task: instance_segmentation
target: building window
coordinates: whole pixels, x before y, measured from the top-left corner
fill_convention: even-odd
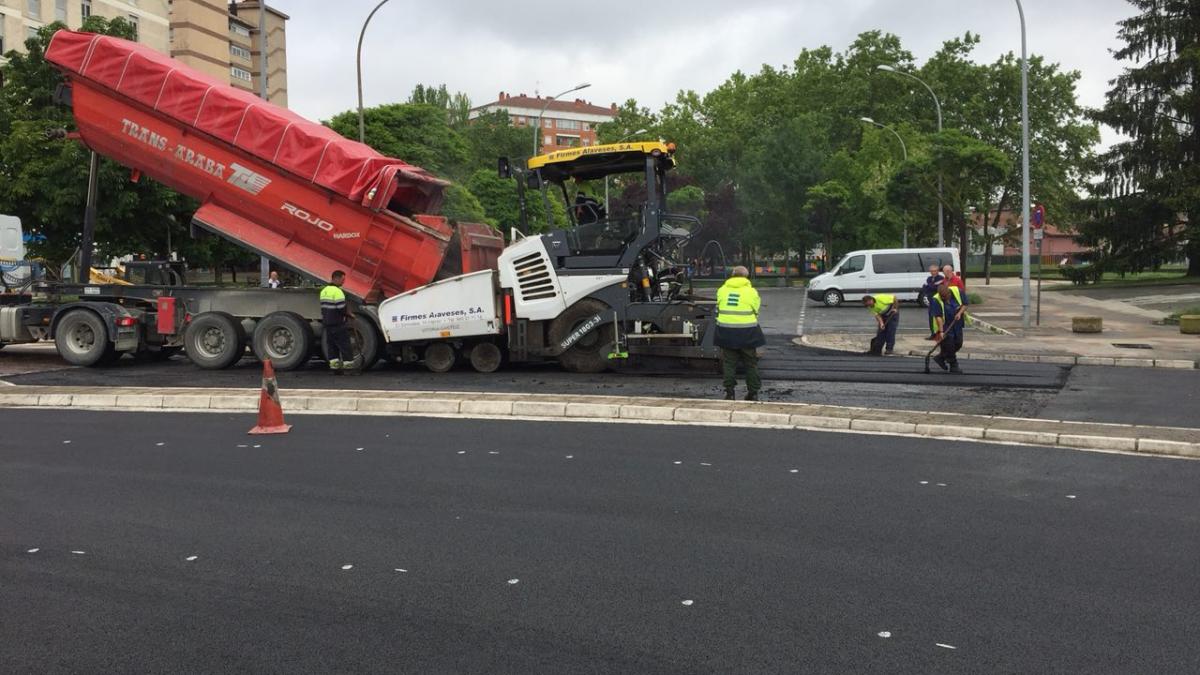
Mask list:
[[[236,79],[242,80],[248,82],[252,81],[252,74],[245,69],[234,66],[231,69],[231,76]]]
[[[56,20],[65,23],[67,22],[67,0],[56,0],[55,7],[55,14]]]
[[[248,50],[238,45],[230,44],[230,54],[232,55],[248,61],[251,59],[251,52]]]
[[[233,33],[245,37],[250,37],[250,30],[246,27],[236,22],[230,21],[229,24],[229,30]]]
[[[92,4],[91,0],[82,0],[81,5],[81,19],[86,19],[91,16],[92,12]]]
[[[0,57],[2,57],[5,52],[4,34],[0,31]]]
[[[557,128],[567,130],[578,130],[582,127],[579,121],[561,119],[557,121]]]
[[[553,125],[554,120],[551,118],[543,118],[543,128],[554,128],[554,123]]]
[[[564,136],[560,135],[556,137],[555,145],[562,147],[576,147],[580,145],[580,138],[576,136]]]
[[[37,36],[37,28],[26,26],[26,40],[35,39]]]
[[[553,145],[553,136],[549,134],[544,134],[544,145],[548,146]]]
[[[139,17],[135,15],[128,15],[128,20],[131,24],[133,29],[133,41],[139,41]]]
[[[26,5],[26,14],[31,18],[40,20],[41,16],[40,0],[27,0]]]

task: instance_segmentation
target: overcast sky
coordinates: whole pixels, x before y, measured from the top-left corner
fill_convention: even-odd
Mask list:
[[[465,91],[476,105],[494,100],[499,91],[552,94],[584,81],[593,85],[580,95],[597,104],[620,103],[631,97],[655,110],[684,88],[706,93],[736,70],[755,72],[762,64],[789,65],[799,50],[827,44],[840,52],[862,31],[879,29],[899,35],[905,47],[923,62],[947,39],[970,31],[982,35],[975,60],[988,63],[1007,51],[1020,52],[1018,11],[1013,0],[611,0],[595,3],[477,0],[392,0],[374,16],[363,45],[365,105],[405,100],[415,83],[446,84],[453,91]],[[377,0],[269,0],[269,4],[292,16],[288,26],[289,106],[308,118],[322,119],[356,106],[355,49],[361,24]],[[1085,105],[1100,105],[1109,80],[1120,71],[1108,50],[1117,47],[1115,22],[1133,13],[1126,0],[1025,0],[1030,51],[1082,73],[1080,96]]]

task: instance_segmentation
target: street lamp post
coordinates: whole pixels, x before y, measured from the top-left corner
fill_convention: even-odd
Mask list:
[[[259,0],[259,14],[258,19],[260,59],[260,97],[265,101],[269,101],[268,78],[268,39],[266,19],[267,9],[266,0]],[[270,262],[266,256],[260,256],[260,286],[266,288],[269,284]]]
[[[533,147],[533,155],[537,156],[540,145],[540,142],[542,119],[550,103],[560,97],[589,87],[591,83],[581,83],[579,85],[548,98],[545,103],[538,116],[534,130]]]
[[[888,131],[896,138],[899,143],[902,150],[903,161],[907,162],[908,156],[906,146],[901,136],[895,130],[888,126],[879,123],[868,117],[861,117],[860,121]],[[908,248],[908,229],[906,221],[903,228],[902,243],[902,248]]]
[[[609,203],[609,198],[610,176],[606,174],[605,179],[605,199],[604,204],[606,215],[610,209]],[[616,140],[614,143],[619,143],[630,138],[646,133],[647,129],[639,129]]]
[[[365,143],[365,128],[363,108],[363,98],[362,77],[361,54],[363,39],[368,25],[374,15],[388,0],[381,0],[369,14],[363,24],[358,41],[356,61],[357,67],[358,113],[358,117],[359,139],[360,143]]]
[[[1021,26],[1022,71],[1021,88],[1022,122],[1022,289],[1022,319],[1023,329],[1030,329],[1030,307],[1031,303],[1030,274],[1030,225],[1029,221],[1031,209],[1029,155],[1028,77],[1028,70],[1025,16],[1021,0],[1016,0]]]
[[[877,70],[894,73],[914,80],[924,86],[934,100],[937,120],[937,131],[942,132],[942,114],[940,102],[936,94],[928,84],[915,75],[898,69],[890,65],[877,65]],[[938,246],[944,246],[944,210],[942,202],[943,178],[939,171],[938,180]]]

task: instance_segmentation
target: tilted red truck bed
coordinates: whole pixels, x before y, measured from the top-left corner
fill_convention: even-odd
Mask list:
[[[456,230],[442,217],[423,214],[438,209],[446,182],[415,166],[382,155],[323,126],[196,71],[167,56],[136,43],[101,35],[62,30],[53,35],[45,56],[71,81],[71,104],[80,135],[90,148],[203,202],[194,217],[197,223],[287,266],[324,280],[335,268],[347,271],[346,291],[362,299],[375,289],[389,295],[429,283],[438,275],[451,240],[459,240],[448,269],[465,272],[493,265],[502,241],[483,225],[459,224]]]

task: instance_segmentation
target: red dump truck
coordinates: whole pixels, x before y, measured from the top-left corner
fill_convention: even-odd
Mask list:
[[[533,158],[521,169],[502,161],[502,173],[517,178],[523,221],[530,189],[540,190],[547,206],[550,190],[585,180],[602,180],[611,173],[627,173],[645,179],[647,200],[626,216],[575,218],[571,228],[517,239],[509,247],[489,226],[452,222],[436,214],[446,183],[418,167],[391,158],[241,90],[216,81],[142,45],[112,37],[62,30],[54,34],[45,56],[66,77],[58,98],[72,109],[80,140],[93,150],[202,202],[192,222],[315,280],[327,279],[336,268],[347,272],[345,290],[360,302],[351,332],[361,366],[369,367],[384,353],[405,361],[423,361],[432,371],[448,370],[461,355],[480,371],[493,371],[505,360],[555,360],[570,370],[594,372],[646,356],[712,360],[711,301],[689,297],[678,255],[699,221],[666,213],[666,172],[674,167],[674,147],[658,142],[589,147]],[[78,365],[103,364],[125,355],[166,356],[181,349],[202,368],[227,368],[244,356],[247,347],[283,370],[301,366],[320,350],[319,302],[313,290],[230,289],[171,286],[42,283],[26,296],[0,296],[0,344],[53,338],[64,359]]]

